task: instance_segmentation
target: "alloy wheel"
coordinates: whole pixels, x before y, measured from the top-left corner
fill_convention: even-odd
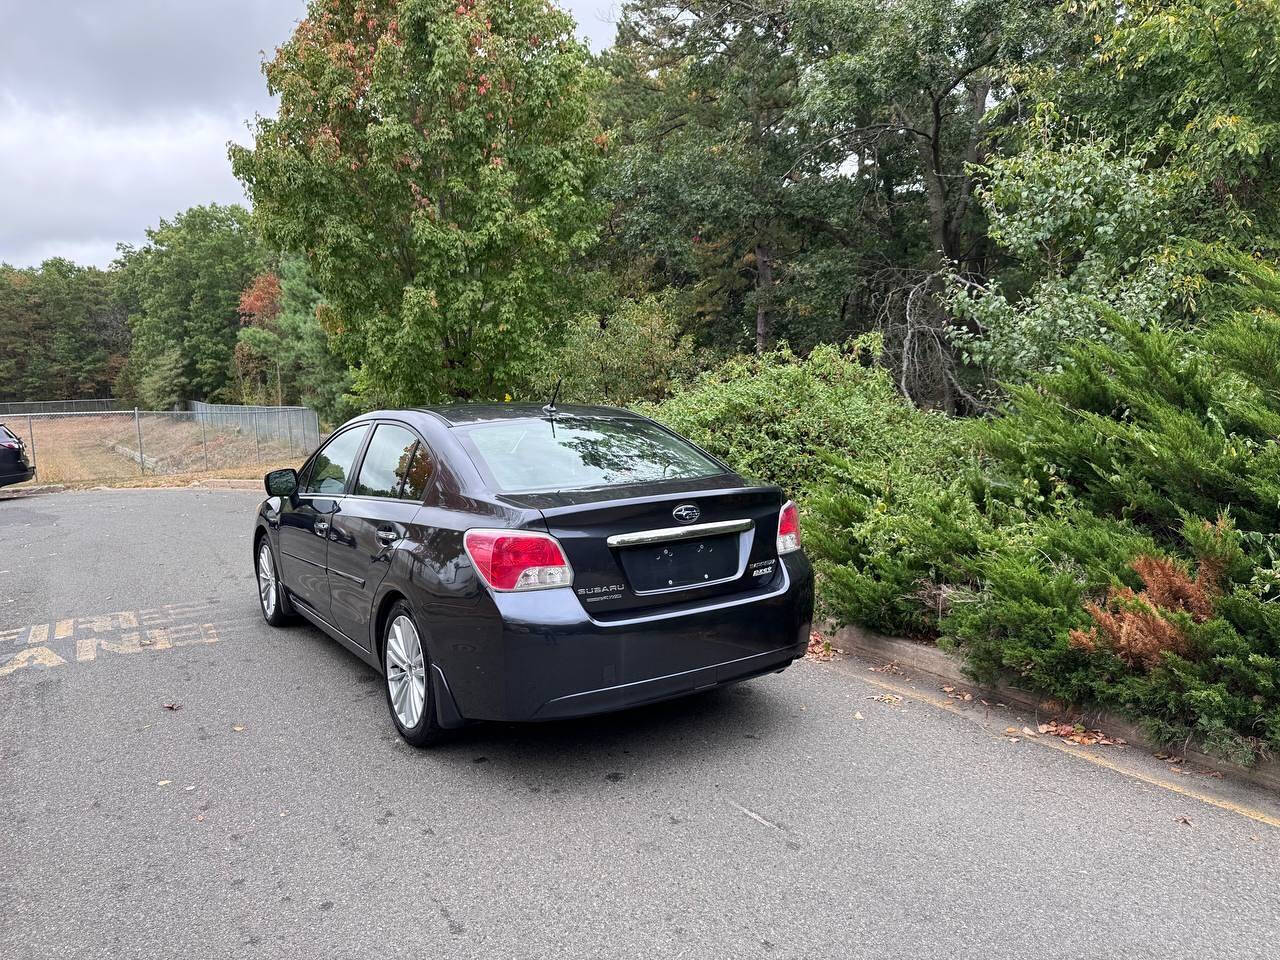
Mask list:
[[[261,544],[258,556],[257,571],[260,599],[265,616],[269,619],[275,612],[277,601],[277,584],[270,547],[265,538]]]
[[[426,697],[425,660],[419,636],[411,618],[401,613],[389,625],[386,643],[386,677],[392,706],[401,725],[406,729],[414,729],[421,719]]]

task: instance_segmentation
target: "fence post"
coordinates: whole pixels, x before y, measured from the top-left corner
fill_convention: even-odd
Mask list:
[[[143,448],[142,432],[141,432],[139,411],[137,407],[134,407],[135,425],[138,443],[138,461],[140,469],[140,474],[145,475],[145,466]]]
[[[292,422],[292,411],[289,411],[285,417],[287,430],[289,454],[291,460],[293,457]]]
[[[209,466],[205,418],[200,413],[195,414],[199,419],[201,424],[202,444],[205,471],[209,471]]]
[[[38,465],[36,455],[36,446],[34,438],[33,420],[32,416],[28,413],[28,423],[31,454],[31,460],[38,470]]]
[[[261,464],[259,416],[256,412],[252,414],[255,426],[255,446],[257,462]]]

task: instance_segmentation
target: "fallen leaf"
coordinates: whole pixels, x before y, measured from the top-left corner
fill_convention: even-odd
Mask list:
[[[232,730],[236,732],[241,732],[246,728],[242,725],[237,725],[232,725]]]
[[[902,702],[902,697],[891,694],[882,694],[876,696],[868,697],[868,699],[889,704],[894,705]]]
[[[1016,734],[1018,731],[1016,727],[1010,726],[1005,728],[1005,734]]]
[[[964,701],[970,701],[973,699],[971,693],[966,693],[962,696]]]
[[[164,786],[170,784],[172,781],[169,779],[164,779],[157,782],[157,786]]]
[[[184,791],[189,792],[194,790],[196,785],[192,784],[184,788]]]
[[[177,702],[166,702],[162,704],[164,709],[171,711],[177,711],[181,709],[181,704]]]
[[[855,711],[854,718],[856,720],[862,720],[864,719],[863,715],[859,712]]]
[[[940,689],[947,693],[951,693],[956,689],[952,686],[944,686]]]
[[[1175,818],[1175,822],[1188,827],[1193,826],[1192,822],[1188,816],[1181,815]]]
[[[817,631],[812,631],[810,637],[806,653],[806,658],[820,662],[828,662],[834,659],[837,652],[830,642],[822,637]]]
[[[1022,726],[1022,733],[1029,737],[1036,737],[1038,736],[1037,732],[1032,730],[1026,726]]]

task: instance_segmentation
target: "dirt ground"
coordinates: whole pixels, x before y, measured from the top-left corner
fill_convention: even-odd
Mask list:
[[[132,413],[80,417],[16,418],[9,426],[26,440],[38,471],[35,483],[86,486],[175,486],[208,477],[256,477],[277,466],[301,464],[307,452],[289,436],[275,437],[242,430],[201,424],[193,419],[146,414],[136,423]],[[139,431],[142,454],[139,458]]]

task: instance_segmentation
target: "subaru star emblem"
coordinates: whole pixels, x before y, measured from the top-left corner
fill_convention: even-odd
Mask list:
[[[673,516],[676,521],[683,523],[692,523],[699,519],[700,515],[700,510],[695,504],[689,503],[679,505],[673,509]]]

